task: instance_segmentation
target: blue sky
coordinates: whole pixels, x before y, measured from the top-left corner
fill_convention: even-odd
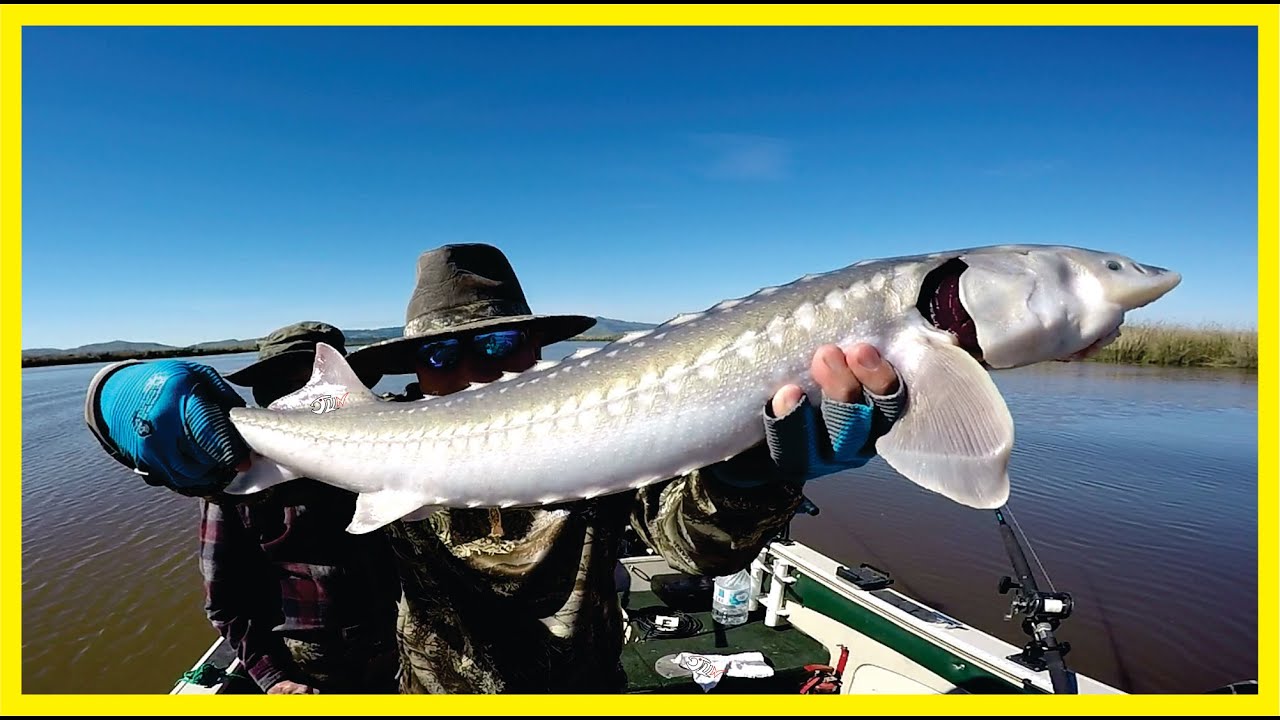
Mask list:
[[[362,328],[402,324],[419,252],[449,242],[489,242],[508,252],[536,312],[576,312],[650,323],[859,259],[1009,242],[1073,244],[1116,252],[1183,272],[1183,286],[1131,319],[1255,327],[1257,312],[1257,188],[1256,35],[1248,28],[26,28],[23,41],[23,347],[63,347],[115,339],[179,344],[258,335],[303,318]]]

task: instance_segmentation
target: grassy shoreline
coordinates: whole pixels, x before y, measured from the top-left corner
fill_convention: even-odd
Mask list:
[[[1170,367],[1238,368],[1256,371],[1258,366],[1258,340],[1256,330],[1237,330],[1212,327],[1191,327],[1157,324],[1126,325],[1118,339],[1089,360],[1102,363]],[[29,367],[106,362],[128,359],[152,359],[230,354],[257,351],[257,342],[250,342],[237,346],[222,346],[215,348],[192,347],[136,351],[118,351],[82,354],[23,357],[22,367]],[[567,342],[606,342],[618,339],[621,335],[573,338]]]
[[[1256,371],[1258,367],[1258,338],[1256,330],[1227,329],[1215,326],[1188,327],[1157,323],[1147,323],[1122,327],[1120,337],[1097,354],[1091,360],[1104,363],[1169,367],[1236,368]]]

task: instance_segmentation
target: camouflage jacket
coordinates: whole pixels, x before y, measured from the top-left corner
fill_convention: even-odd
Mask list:
[[[441,510],[420,521],[398,521],[386,527],[399,564],[403,588],[398,621],[402,693],[605,693],[621,691],[625,684],[620,662],[623,639],[622,616],[614,572],[620,557],[623,533],[628,525],[672,566],[685,572],[709,575],[733,573],[747,566],[761,548],[784,528],[802,501],[801,488],[777,476],[748,489],[730,485],[715,474],[713,466],[636,491],[540,508]],[[760,473],[773,467],[764,446],[733,460]]]

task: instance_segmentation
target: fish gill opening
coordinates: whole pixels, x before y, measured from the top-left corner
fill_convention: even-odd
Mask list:
[[[924,278],[916,307],[924,318],[937,328],[950,333],[956,338],[959,346],[980,362],[983,358],[983,352],[977,341],[976,325],[962,304],[959,293],[959,278],[969,266],[958,258],[953,258],[928,273]]]

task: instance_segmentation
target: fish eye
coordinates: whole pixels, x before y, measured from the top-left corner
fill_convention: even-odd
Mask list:
[[[1113,271],[1117,271],[1121,270],[1121,264],[1114,260],[1108,260],[1106,264],[1108,268]]]

